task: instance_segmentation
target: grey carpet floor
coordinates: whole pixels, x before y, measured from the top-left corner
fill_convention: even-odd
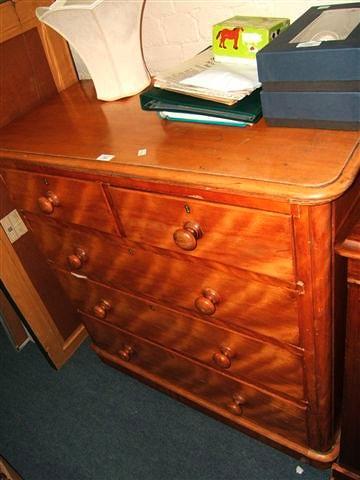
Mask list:
[[[329,480],[329,471],[316,470],[221,423],[101,363],[86,342],[60,371],[55,371],[47,362],[35,344],[30,344],[20,353],[15,352],[4,332],[0,330],[0,453],[14,465],[26,480],[259,480]],[[295,472],[299,464],[304,470],[301,475]]]

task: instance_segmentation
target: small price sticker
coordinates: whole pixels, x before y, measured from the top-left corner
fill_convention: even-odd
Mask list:
[[[11,243],[13,243],[26,233],[28,230],[20,215],[16,209],[7,215],[1,219],[0,218],[0,223]]]
[[[145,148],[141,149],[139,149],[137,155],[137,156],[141,157],[142,156],[146,156],[147,154],[147,149]]]
[[[102,154],[97,157],[97,160],[104,161],[108,161],[112,160],[115,156],[110,154]]]

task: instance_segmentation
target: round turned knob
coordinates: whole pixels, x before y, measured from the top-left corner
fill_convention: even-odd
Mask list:
[[[227,369],[230,368],[232,363],[231,360],[235,355],[233,351],[230,347],[221,346],[220,348],[220,352],[217,352],[213,354],[213,360],[215,364],[219,367],[223,369]]]
[[[107,313],[111,308],[111,304],[107,300],[101,299],[98,304],[96,304],[93,308],[93,312],[94,316],[100,319],[104,319],[106,317]]]
[[[81,248],[76,248],[73,254],[69,255],[67,259],[69,266],[73,269],[80,269],[86,261],[87,260],[87,256],[85,251]]]
[[[60,204],[59,198],[54,192],[48,191],[45,196],[42,196],[38,198],[38,205],[40,209],[43,213],[49,214],[53,213],[55,207],[59,206]]]
[[[186,222],[182,228],[175,231],[173,235],[174,240],[177,246],[184,250],[190,251],[195,249],[197,245],[197,240],[202,237],[202,231],[200,225],[196,223],[192,222]]]
[[[234,402],[230,402],[227,407],[230,411],[231,413],[235,415],[240,416],[243,414],[243,410],[242,407]]]
[[[216,305],[220,302],[220,297],[216,291],[209,288],[207,288],[202,291],[202,295],[198,297],[195,301],[195,306],[199,313],[207,315],[211,315],[215,313],[216,309]]]
[[[227,405],[229,406],[227,406],[231,413],[238,416],[242,415],[243,411],[242,405],[246,404],[246,399],[239,393],[235,393],[233,396],[232,402]]]
[[[124,361],[130,361],[134,353],[134,351],[132,347],[128,345],[126,345],[121,349],[119,350],[118,354],[120,358]]]
[[[236,404],[241,405],[242,405],[246,404],[246,400],[245,397],[238,392],[236,392],[233,396],[233,400]]]

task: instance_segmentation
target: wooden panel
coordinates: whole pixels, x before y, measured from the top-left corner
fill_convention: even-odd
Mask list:
[[[10,1],[0,4],[0,44],[22,33],[22,28],[13,3]],[[1,62],[3,62],[3,57],[1,57]]]
[[[4,170],[3,175],[10,193],[14,202],[18,207],[28,211],[50,216],[65,222],[85,225],[100,230],[108,232],[116,232],[116,226],[113,217],[107,204],[100,184],[96,182],[88,182],[47,175],[42,175],[13,170]],[[58,206],[56,201],[46,200],[50,196],[48,192],[55,194],[58,200]],[[41,211],[48,209],[49,213],[44,213]]]
[[[360,442],[360,424],[359,417],[360,395],[360,295],[360,281],[358,285],[352,283],[349,287],[348,312],[346,339],[346,350],[345,379],[343,403],[342,430],[341,447],[340,452],[339,463],[355,472],[360,472],[359,448]]]
[[[30,279],[2,228],[0,228],[0,250],[2,254],[0,265],[0,278],[22,313],[29,327],[40,343],[54,365],[59,368],[68,360],[87,335],[82,323],[65,341],[58,327],[63,322],[66,329],[67,322],[73,318],[68,312],[68,300],[59,295],[60,287],[56,289],[57,300],[61,305],[53,318],[46,304],[50,300],[54,300],[54,296],[41,296],[34,286],[32,280],[36,280],[38,269],[43,269],[41,264],[35,257],[31,268],[26,264],[33,279]],[[32,251],[27,242],[26,255],[32,257]],[[47,281],[43,286],[47,288],[51,287],[51,282]],[[23,250],[20,257],[25,258]]]
[[[350,232],[360,216],[360,172],[350,188],[340,197],[334,202],[335,210],[336,239],[338,243],[342,242]]]
[[[6,461],[1,455],[0,457],[0,477],[4,480],[22,480],[22,478],[18,474]]]
[[[35,14],[35,9],[40,6],[47,6],[54,2],[51,0],[16,0],[15,7],[16,12],[21,24],[22,30],[25,31],[36,27],[40,36],[47,60],[50,69],[58,91],[61,91],[77,82],[78,80],[76,72],[67,42],[55,31],[38,20]]]
[[[37,7],[44,6],[49,6],[54,2],[51,0],[15,0],[15,9],[24,30],[27,30],[33,28],[38,25],[39,22],[36,16],[35,11]]]
[[[28,55],[31,62],[33,70],[36,76],[36,87],[39,93],[39,97],[41,101],[45,100],[56,94],[56,86],[52,76],[51,71],[45,57],[38,32],[36,29],[31,29],[23,34]]]
[[[39,36],[35,28],[25,33],[0,44],[0,55],[1,61],[6,67],[0,69],[1,96],[0,121],[0,126],[2,126],[19,116],[25,113],[57,92],[56,87],[43,50]]]
[[[332,354],[332,329],[333,325],[332,284],[332,220],[331,216],[332,210],[330,205],[326,204],[319,206],[298,208],[298,217],[295,221],[295,239],[297,268],[299,277],[304,283],[304,292],[299,297],[299,309],[302,343],[304,347],[304,363],[307,395],[312,406],[308,418],[310,446],[316,450],[325,451],[333,446],[334,437],[333,396],[334,392]]]
[[[80,326],[80,319],[66,297],[58,281],[47,264],[44,257],[39,250],[30,231],[27,232],[12,244],[10,242],[6,236],[4,230],[0,228],[1,233],[4,238],[3,246],[4,252],[14,251],[13,255],[7,254],[13,257],[15,252],[17,257],[15,261],[21,261],[24,269],[30,274],[32,283],[42,300],[51,316],[53,322],[65,341]],[[0,218],[2,218],[10,212],[14,210],[14,206],[9,198],[7,190],[0,176]],[[15,281],[16,273],[16,268],[13,273],[10,269],[6,273],[6,277],[15,276],[11,281]],[[0,267],[6,271],[4,266],[5,260],[0,263]],[[11,296],[13,296],[5,281],[4,284]],[[10,265],[6,267],[9,269]]]
[[[291,439],[302,442],[306,441],[305,411],[291,403],[283,401],[245,383],[236,381],[169,351],[162,349],[154,344],[124,332],[118,328],[93,319],[84,315],[84,321],[90,334],[98,346],[116,357],[116,361],[125,367],[134,365],[143,369],[144,375],[148,372],[159,377],[160,383],[168,381],[170,390],[172,386],[183,388],[195,395],[227,411],[235,411],[233,396],[239,394],[243,397],[244,403],[239,410],[243,412],[240,417],[234,414],[234,421],[238,418],[240,423],[242,418],[259,424]],[[120,359],[119,352],[125,350],[128,345],[132,350],[128,363]]]
[[[161,255],[142,248],[135,244],[130,246],[113,236],[106,236],[80,230],[67,228],[62,230],[52,221],[41,221],[37,216],[27,214],[27,218],[30,222],[40,248],[59,267],[70,270],[68,259],[78,247],[86,251],[87,259],[76,272],[103,283],[148,297],[166,305],[179,307],[186,311],[204,318],[195,308],[194,302],[207,287],[217,291],[221,299],[214,313],[205,317],[212,321],[223,322],[239,329],[257,332],[284,341],[297,344],[299,339],[297,308],[298,292],[286,288],[265,284],[247,277],[242,271],[227,267],[220,270],[219,265],[185,261],[183,254]]]
[[[119,215],[124,235],[131,240],[181,252],[265,274],[288,280],[294,280],[292,256],[291,216],[208,203],[190,199],[178,198],[116,188],[109,188],[115,208]],[[196,236],[185,226],[189,222],[199,226],[203,236],[196,241]],[[183,250],[176,242],[182,241]],[[175,231],[178,240],[173,238]],[[187,252],[186,247],[193,250]]]
[[[350,259],[349,258],[348,265],[348,274],[349,278],[353,283],[357,283],[360,284],[360,256],[358,260]]]
[[[0,282],[0,311],[2,318],[5,323],[7,329],[14,343],[17,348],[21,347],[28,338],[28,334],[25,329],[23,325],[22,320],[20,316],[5,294],[1,287],[2,287]]]
[[[343,406],[341,425],[341,435],[340,454],[336,465],[333,469],[333,475],[334,479],[360,480],[360,461],[359,457],[360,431],[359,409],[360,403],[360,359],[360,219],[358,215],[343,243],[337,246],[337,251],[348,260],[348,296],[346,330]]]
[[[107,321],[117,325],[124,329],[196,359],[215,368],[225,371],[229,375],[242,378],[257,383],[261,383],[271,389],[299,399],[304,398],[303,385],[302,358],[301,354],[290,353],[287,349],[215,326],[204,321],[194,319],[158,305],[152,302],[144,302],[133,296],[123,294],[118,291],[85,280],[57,270],[58,278],[76,306],[88,314],[104,316]],[[222,349],[228,351],[226,355],[222,354]],[[110,311],[105,309],[110,305]]]

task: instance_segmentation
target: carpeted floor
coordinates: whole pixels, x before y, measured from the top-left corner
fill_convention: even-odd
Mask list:
[[[141,383],[102,364],[89,348],[89,342],[85,343],[68,363],[58,373],[49,365],[35,344],[30,344],[20,353],[15,352],[0,325],[0,452],[19,472],[25,480],[290,480],[328,480],[330,472],[317,470],[307,465],[301,465],[304,471],[301,475],[295,472],[300,462],[277,451]]]

